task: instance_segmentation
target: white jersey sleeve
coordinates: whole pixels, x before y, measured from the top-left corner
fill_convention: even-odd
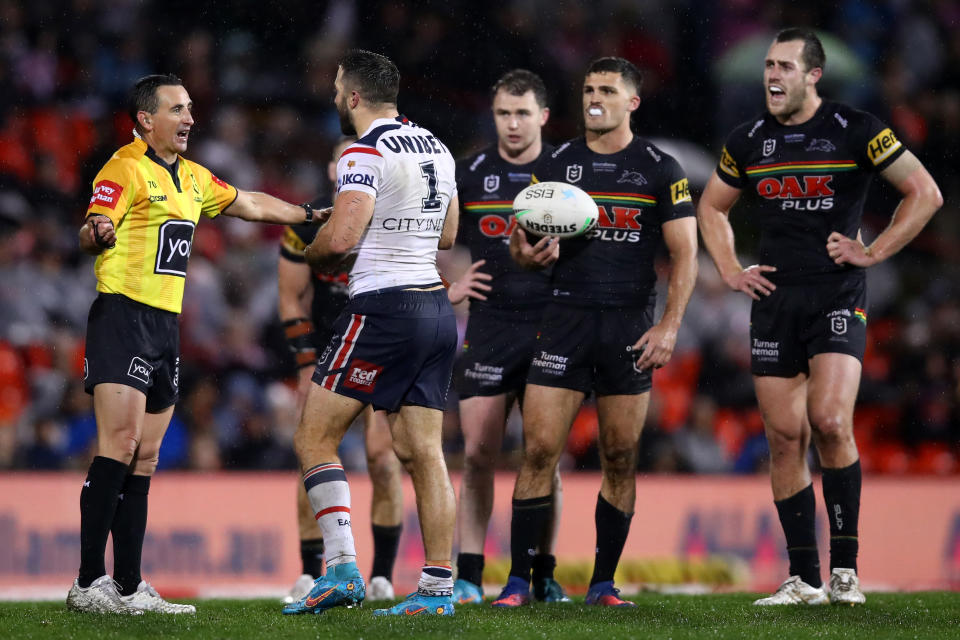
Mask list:
[[[375,148],[355,142],[342,153],[337,165],[337,195],[347,190],[360,191],[376,198],[378,194],[384,163],[384,158]]]

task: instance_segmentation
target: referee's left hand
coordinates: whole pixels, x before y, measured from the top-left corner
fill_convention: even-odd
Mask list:
[[[851,239],[838,232],[834,231],[829,236],[826,246],[829,256],[837,265],[848,264],[860,267],[868,267],[873,265],[876,261],[870,254],[868,249],[859,238]]]

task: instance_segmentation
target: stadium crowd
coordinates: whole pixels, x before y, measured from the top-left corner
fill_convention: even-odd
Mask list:
[[[835,68],[822,94],[868,109],[889,123],[938,180],[946,205],[924,233],[893,260],[868,270],[870,301],[867,351],[855,425],[865,471],[893,473],[960,473],[960,252],[956,251],[960,132],[960,1],[813,2],[604,0],[585,6],[529,0],[499,3],[330,0],[318,3],[209,1],[186,30],[179,15],[196,13],[191,2],[75,0],[39,4],[0,0],[0,469],[85,469],[96,434],[91,398],[82,389],[85,316],[96,291],[91,259],[78,252],[76,232],[89,198],[92,178],[110,153],[131,138],[122,92],[139,77],[152,72],[176,72],[192,95],[197,123],[188,155],[239,188],[260,190],[297,203],[329,190],[324,167],[340,130],[332,99],[334,62],[347,46],[360,46],[392,56],[402,72],[401,112],[427,125],[460,157],[493,139],[488,88],[508,68],[528,67],[544,77],[552,99],[546,138],[559,142],[578,133],[577,84],[590,57],[618,54],[637,63],[646,74],[635,129],[675,145],[695,187],[703,187],[692,164],[716,155],[722,134],[761,110],[760,60],[773,32],[785,24],[816,27],[827,34],[827,68]],[[183,306],[181,399],[161,450],[161,469],[295,469],[291,439],[295,427],[294,372],[276,313],[276,264],[281,228],[228,220],[198,225]],[[641,469],[661,472],[757,472],[765,469],[767,450],[749,374],[748,297],[729,291],[704,254],[698,283],[671,364],[657,373],[650,415],[641,447]],[[596,414],[588,405],[579,415],[567,447],[566,467],[597,469]],[[878,180],[865,209],[864,237],[874,236],[887,224],[896,195]],[[444,431],[451,469],[463,454],[453,396]],[[361,430],[352,430],[343,444],[344,467],[364,466]],[[519,445],[519,416],[513,415],[502,463],[511,465]],[[742,254],[750,255],[748,215],[733,219]],[[464,268],[465,255],[445,256],[449,275]]]

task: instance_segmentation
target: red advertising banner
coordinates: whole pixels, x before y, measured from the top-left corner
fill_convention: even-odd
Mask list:
[[[295,507],[296,474],[277,473],[231,473],[213,474],[161,473],[151,485],[149,523],[143,558],[143,576],[172,596],[247,596],[283,593],[300,573]],[[722,557],[734,568],[732,589],[766,590],[786,577],[787,564],[782,535],[766,477],[650,477],[638,478],[636,511],[621,564],[636,563],[639,559],[693,561]],[[865,478],[860,523],[860,573],[865,587],[907,589],[960,588],[960,478],[869,478]],[[0,598],[64,597],[79,565],[79,492],[83,477],[77,474],[0,473]],[[595,535],[593,515],[600,478],[596,473],[564,474],[564,506],[556,552],[559,564],[592,562]],[[414,589],[423,555],[412,486],[406,479],[404,527],[395,577],[398,594]],[[510,498],[515,475],[503,472],[497,476],[495,505],[486,547],[488,566],[509,557]],[[370,482],[364,474],[349,475],[353,506],[353,523],[361,570],[368,571],[373,557],[369,520]],[[818,485],[818,519],[823,567],[827,564],[828,532]]]

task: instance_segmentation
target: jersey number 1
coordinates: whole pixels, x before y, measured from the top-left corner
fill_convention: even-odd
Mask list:
[[[426,182],[428,190],[428,194],[426,198],[422,199],[422,212],[439,212],[442,208],[442,200],[438,197],[437,182],[438,183],[435,165],[433,161],[419,163],[421,173]]]

